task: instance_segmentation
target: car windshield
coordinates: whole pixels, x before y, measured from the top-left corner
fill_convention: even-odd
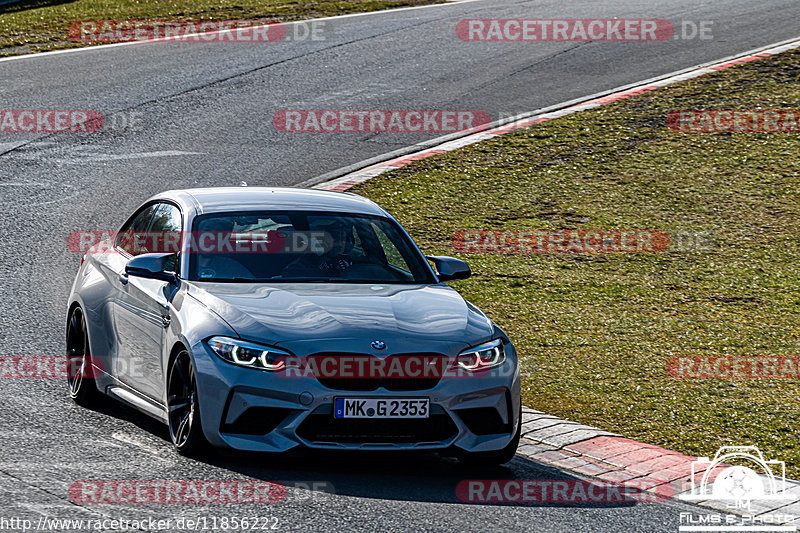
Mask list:
[[[196,218],[190,240],[190,279],[195,281],[232,282],[338,282],[361,283],[431,283],[435,281],[427,264],[414,245],[396,223],[384,217],[345,213],[282,211],[278,212],[231,212],[202,215]]]

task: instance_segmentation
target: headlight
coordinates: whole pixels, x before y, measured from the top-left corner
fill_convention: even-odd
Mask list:
[[[290,353],[276,348],[227,337],[218,336],[212,338],[207,341],[208,346],[221,358],[236,365],[269,371],[278,371],[285,369],[287,358],[292,357]]]
[[[505,353],[502,340],[497,339],[469,349],[458,355],[457,361],[460,368],[472,372],[482,371],[502,365],[505,360]]]

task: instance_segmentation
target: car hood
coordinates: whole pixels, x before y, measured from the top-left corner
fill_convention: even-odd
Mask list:
[[[335,284],[307,283],[270,285],[245,283],[211,283],[191,282],[189,290],[190,294],[220,315],[242,338],[285,348],[298,355],[325,351],[374,352],[369,344],[374,340],[384,341],[388,347],[381,354],[420,352],[456,353],[462,349],[488,340],[494,333],[494,324],[481,312],[446,284],[422,285]]]

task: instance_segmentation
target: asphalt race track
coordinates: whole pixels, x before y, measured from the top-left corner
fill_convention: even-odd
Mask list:
[[[550,105],[800,36],[798,0],[717,0],[705,3],[686,0],[532,1],[486,0],[326,20],[321,40],[255,44],[159,43],[130,45],[0,61],[0,92],[3,109],[92,109],[107,116],[106,128],[93,134],[0,134],[0,293],[1,355],[63,355],[65,303],[80,257],[66,248],[66,237],[73,230],[113,230],[147,197],[164,189],[224,185],[287,185],[440,135],[381,133],[281,133],[271,124],[274,113],[286,109],[455,109],[487,111],[492,120]],[[679,512],[691,507],[673,502],[617,506],[561,506],[471,505],[459,503],[454,488],[460,479],[554,479],[568,476],[518,457],[507,468],[471,470],[429,457],[314,457],[280,458],[224,455],[204,463],[174,455],[165,427],[111,401],[101,412],[73,406],[63,380],[0,378],[0,518],[68,518],[277,517],[279,531],[318,530],[351,531],[678,531]],[[616,18],[713,21],[713,39],[615,43],[482,43],[461,41],[455,34],[455,23],[465,18]],[[292,487],[285,502],[276,505],[76,504],[67,495],[71,483],[81,480],[132,480],[278,480]],[[306,488],[319,481],[336,494]],[[134,116],[135,126],[120,127]]]

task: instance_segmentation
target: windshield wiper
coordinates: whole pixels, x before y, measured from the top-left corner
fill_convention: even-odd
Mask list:
[[[205,282],[260,282],[261,280],[252,278],[236,277],[231,278],[203,278],[194,281]]]
[[[393,280],[379,280],[359,279],[337,278],[338,277],[328,278],[311,277],[305,278],[284,278],[280,277],[262,278],[250,278],[234,277],[232,278],[207,278],[195,280],[201,282],[227,282],[250,283],[339,283],[346,284],[351,283],[374,284],[413,284],[418,283],[413,281]]]

